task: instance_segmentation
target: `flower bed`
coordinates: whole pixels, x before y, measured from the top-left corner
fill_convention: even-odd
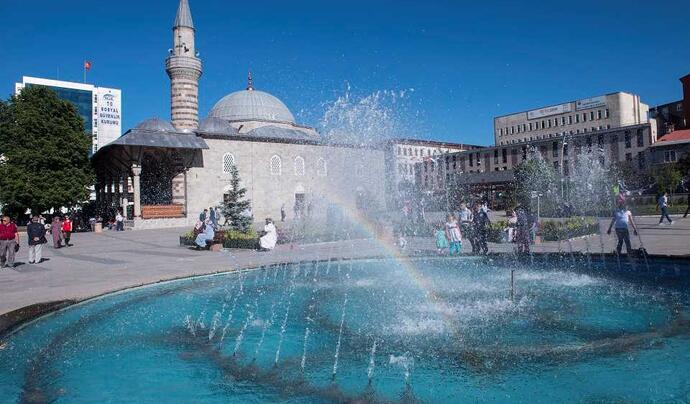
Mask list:
[[[543,241],[553,241],[564,240],[577,237],[594,234],[599,231],[599,226],[597,221],[591,218],[576,217],[566,219],[563,221],[555,221],[549,220],[540,222],[540,233]]]

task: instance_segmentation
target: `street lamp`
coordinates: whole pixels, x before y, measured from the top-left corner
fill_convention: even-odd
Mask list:
[[[531,191],[531,197],[537,199],[537,222],[539,222],[540,218],[540,197],[544,196],[543,195],[543,194],[537,191]]]
[[[564,198],[564,155],[565,149],[567,145],[568,144],[566,140],[567,132],[564,131],[562,135],[562,141],[560,157],[559,171],[561,183],[561,200],[565,199]]]

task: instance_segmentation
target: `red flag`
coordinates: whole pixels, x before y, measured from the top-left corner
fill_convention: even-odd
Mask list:
[[[84,69],[86,70],[90,70],[91,66],[91,62],[89,61],[84,61]]]

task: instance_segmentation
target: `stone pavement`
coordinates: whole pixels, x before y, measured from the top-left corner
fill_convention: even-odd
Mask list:
[[[49,260],[37,265],[27,265],[26,235],[22,235],[22,244],[17,259],[18,267],[0,270],[0,315],[32,304],[71,299],[78,300],[126,288],[159,281],[285,262],[349,257],[360,258],[396,255],[396,248],[376,240],[356,240],[306,245],[282,245],[269,252],[237,250],[219,252],[195,251],[179,245],[179,235],[188,229],[172,229],[73,234],[72,241],[75,246],[56,250],[48,245],[44,246],[44,257]],[[690,219],[680,219],[672,226],[667,225],[659,226],[657,217],[638,218],[642,241],[649,254],[690,255]],[[551,242],[533,246],[535,252],[552,252],[573,250],[600,253],[602,240],[604,252],[611,252],[615,247],[615,235],[605,235],[574,239],[570,242]],[[434,254],[435,246],[432,238],[413,238],[404,253]],[[490,252],[512,252],[515,245],[490,243]],[[463,250],[469,253],[469,243],[464,243]],[[634,237],[633,246],[638,248],[639,240]],[[604,232],[608,224],[608,220],[602,220]]]

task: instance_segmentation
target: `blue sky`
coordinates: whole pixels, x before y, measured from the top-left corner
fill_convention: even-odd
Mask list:
[[[225,94],[245,87],[247,70],[253,70],[256,87],[280,97],[304,124],[317,126],[325,104],[343,94],[348,82],[354,94],[365,95],[377,90],[414,89],[401,112],[408,130],[400,136],[421,136],[442,140],[491,145],[493,116],[616,91],[634,92],[650,105],[681,99],[680,77],[690,72],[690,26],[685,18],[690,14],[690,1],[584,0],[576,2],[532,1],[378,1],[190,0],[197,33],[197,46],[206,67],[200,85],[200,110],[202,117]],[[82,81],[82,60],[93,61],[89,82],[123,89],[123,125],[127,129],[148,116],[169,117],[169,85],[163,62],[172,41],[171,28],[178,0],[59,1],[51,0],[0,0],[0,56],[0,93],[5,99],[22,75],[56,78],[59,69],[60,79]]]

